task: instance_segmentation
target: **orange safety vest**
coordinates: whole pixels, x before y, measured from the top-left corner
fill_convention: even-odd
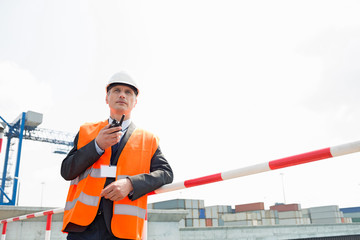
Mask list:
[[[106,178],[100,176],[100,170],[102,165],[110,166],[111,148],[110,146],[99,159],[90,167],[79,176],[71,182],[66,202],[63,221],[63,231],[70,222],[82,226],[88,226],[95,219],[101,198],[100,194],[105,185]],[[158,138],[152,134],[144,130],[136,128],[128,140],[118,159],[116,174],[116,180],[139,174],[149,173],[150,167],[151,159],[158,147]],[[141,239],[147,207],[147,195],[136,200],[132,201],[127,197],[119,201],[115,201],[113,207],[113,215],[111,223],[111,229],[113,234],[118,238],[135,239]],[[107,125],[108,120],[93,124],[86,124],[80,127],[77,149],[79,149],[95,139],[101,129]]]

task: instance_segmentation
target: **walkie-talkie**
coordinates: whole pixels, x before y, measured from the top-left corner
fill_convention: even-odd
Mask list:
[[[119,122],[115,121],[116,122],[111,123],[110,128],[121,126],[124,120],[125,116],[125,114],[123,114],[121,120]]]

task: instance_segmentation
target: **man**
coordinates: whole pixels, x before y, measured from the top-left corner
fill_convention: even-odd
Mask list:
[[[138,86],[130,76],[124,72],[119,72],[112,76],[106,88],[106,101],[110,110],[110,118],[102,122],[97,123],[85,124],[81,127],[74,141],[74,147],[62,162],[61,175],[66,180],[71,180],[65,208],[62,231],[68,232],[67,240],[84,240],[141,239],[147,204],[147,198],[146,194],[164,185],[172,182],[173,178],[172,170],[160,149],[158,138],[151,133],[136,127],[131,119],[131,113],[137,102],[137,96],[139,92]],[[122,125],[113,127],[111,123],[119,122],[123,115],[125,115]]]

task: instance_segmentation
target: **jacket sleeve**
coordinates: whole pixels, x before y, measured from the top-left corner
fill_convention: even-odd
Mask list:
[[[61,169],[61,176],[66,180],[73,180],[83,172],[89,167],[95,163],[100,157],[96,150],[95,143],[95,139],[90,142],[86,145],[79,149],[77,149],[77,145],[79,132],[74,139],[74,146],[62,162]]]
[[[155,190],[162,186],[162,185],[171,183],[173,180],[173,172],[169,164],[161,151],[160,147],[158,147],[153,156],[151,160],[150,173],[148,174],[141,174],[133,176],[128,177],[132,184],[134,189],[133,194],[130,198],[131,200],[135,200],[141,197],[146,194]]]

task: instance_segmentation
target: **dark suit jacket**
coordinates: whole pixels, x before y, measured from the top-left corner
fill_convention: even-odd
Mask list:
[[[129,197],[131,200],[135,200],[146,194],[155,190],[165,184],[171,183],[173,180],[173,173],[171,168],[161,151],[160,147],[157,148],[151,160],[150,173],[137,175],[128,177],[132,183],[133,187],[133,194]],[[66,180],[73,180],[99,159],[101,155],[97,153],[94,140],[77,150],[78,134],[77,134],[74,141],[74,146],[63,161],[61,167],[61,175]],[[113,206],[113,202],[102,197],[101,206],[103,209],[105,221],[108,229],[111,233],[110,226]],[[135,129],[135,125],[131,123],[121,140],[119,146],[115,159],[118,159],[129,138]],[[70,225],[64,231],[67,232],[80,232],[85,230],[86,228],[74,224]],[[105,187],[115,180],[112,178],[107,178],[106,182],[104,187]]]

